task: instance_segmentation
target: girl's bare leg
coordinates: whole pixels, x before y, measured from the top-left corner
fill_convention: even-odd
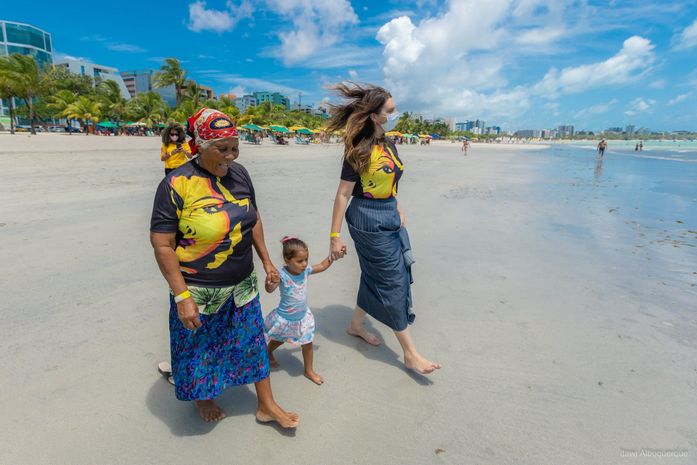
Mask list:
[[[318,374],[314,371],[313,366],[313,346],[312,342],[301,345],[304,364],[304,376],[319,385],[324,384],[324,379]]]
[[[280,347],[283,343],[282,341],[270,340],[267,347],[269,362],[271,367],[275,367],[279,366],[278,362],[277,361],[273,355],[273,351]]]

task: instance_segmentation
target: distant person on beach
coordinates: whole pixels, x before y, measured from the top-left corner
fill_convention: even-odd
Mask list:
[[[188,144],[186,141],[186,137],[183,126],[178,123],[170,123],[162,132],[162,145],[160,159],[164,162],[165,174],[169,174],[171,171],[187,162],[191,157],[191,152]]]
[[[640,141],[639,144],[639,151],[643,151],[643,141]]]
[[[246,169],[235,161],[239,155],[239,138],[234,124],[227,115],[215,110],[204,108],[187,120],[192,152],[198,156],[168,174],[157,188],[151,219],[150,238],[158,265],[170,289],[169,319],[171,364],[176,396],[180,400],[193,401],[201,416],[206,422],[216,422],[225,417],[225,413],[214,401],[227,387],[254,383],[258,400],[256,419],[262,422],[276,422],[284,428],[295,428],[300,416],[282,409],[273,398],[269,375],[270,369],[256,275],[253,262],[253,248],[261,261],[268,281],[278,279],[279,275],[268,254],[252,181]]]
[[[416,349],[409,327],[416,317],[412,311],[412,299],[410,286],[412,282],[411,267],[413,261],[409,239],[405,225],[405,217],[397,198],[398,184],[404,170],[404,165],[397,152],[395,145],[386,138],[383,126],[397,116],[396,105],[391,95],[383,88],[371,85],[341,84],[334,85],[333,90],[347,100],[343,103],[332,108],[328,129],[334,131],[344,130],[344,152],[342,169],[333,209],[330,234],[330,256],[333,261],[346,256],[347,248],[340,235],[344,213],[359,259],[361,274],[356,307],[346,333],[360,338],[372,345],[380,345],[380,339],[364,327],[366,313],[392,329],[403,350],[405,366],[421,374],[431,373],[442,366],[425,358]]]
[[[635,151],[639,151],[639,144],[637,143],[635,147]]]
[[[470,145],[468,140],[464,138],[462,147],[461,149],[464,154],[464,156],[467,156],[468,152],[469,145]]]
[[[599,143],[597,147],[597,151],[598,151],[600,157],[604,157],[604,153],[607,147],[607,143],[603,138]]]
[[[301,346],[304,368],[304,376],[318,385],[324,384],[324,379],[314,371],[313,362],[313,343],[315,328],[315,320],[307,302],[307,282],[310,275],[321,273],[331,267],[331,261],[328,256],[321,262],[315,265],[309,266],[308,262],[309,252],[306,243],[299,238],[286,236],[282,239],[283,255],[285,266],[280,271],[280,277],[268,276],[265,285],[266,292],[271,293],[280,287],[280,303],[265,319],[265,328],[271,368],[279,365],[273,355],[273,351],[285,343]]]

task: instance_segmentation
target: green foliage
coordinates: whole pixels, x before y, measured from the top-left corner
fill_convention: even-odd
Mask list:
[[[447,124],[443,120],[429,121],[419,117],[415,117],[405,111],[400,117],[394,128],[397,131],[408,134],[438,134],[443,137],[450,136],[451,132]]]

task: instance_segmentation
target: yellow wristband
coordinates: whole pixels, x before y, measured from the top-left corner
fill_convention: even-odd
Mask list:
[[[340,237],[340,233],[336,232],[332,232],[331,234],[330,232],[330,237],[332,238],[336,237]]]
[[[179,303],[184,300],[191,297],[190,291],[189,290],[185,290],[185,291],[174,297],[175,303]]]

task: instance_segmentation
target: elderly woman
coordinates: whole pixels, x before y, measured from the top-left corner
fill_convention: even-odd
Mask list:
[[[239,139],[234,123],[224,114],[210,109],[202,109],[187,121],[192,153],[198,156],[168,174],[159,186],[155,198],[151,222],[151,241],[159,267],[170,288],[170,314],[169,319],[171,358],[176,397],[181,400],[193,400],[204,421],[219,421],[226,415],[214,401],[228,386],[254,383],[258,399],[256,418],[262,422],[276,421],[284,428],[297,427],[299,418],[297,414],[284,411],[274,400],[269,379],[269,364],[252,251],[253,246],[262,262],[266,276],[277,280],[278,272],[269,258],[252,182],[246,169],[235,161],[239,154]]]
[[[418,352],[412,339],[409,326],[414,320],[410,287],[411,281],[411,249],[405,226],[404,215],[397,199],[398,184],[405,168],[394,145],[385,138],[384,124],[397,115],[395,102],[389,93],[381,87],[338,84],[333,89],[348,101],[333,108],[329,126],[329,130],[344,130],[344,161],[333,209],[330,238],[330,254],[333,259],[343,258],[347,250],[340,233],[344,213],[359,259],[361,274],[356,307],[347,331],[351,335],[359,337],[372,345],[380,345],[379,338],[365,329],[364,321],[366,313],[392,329],[403,350],[405,366],[421,374],[426,374],[441,368],[440,364],[427,359]]]

